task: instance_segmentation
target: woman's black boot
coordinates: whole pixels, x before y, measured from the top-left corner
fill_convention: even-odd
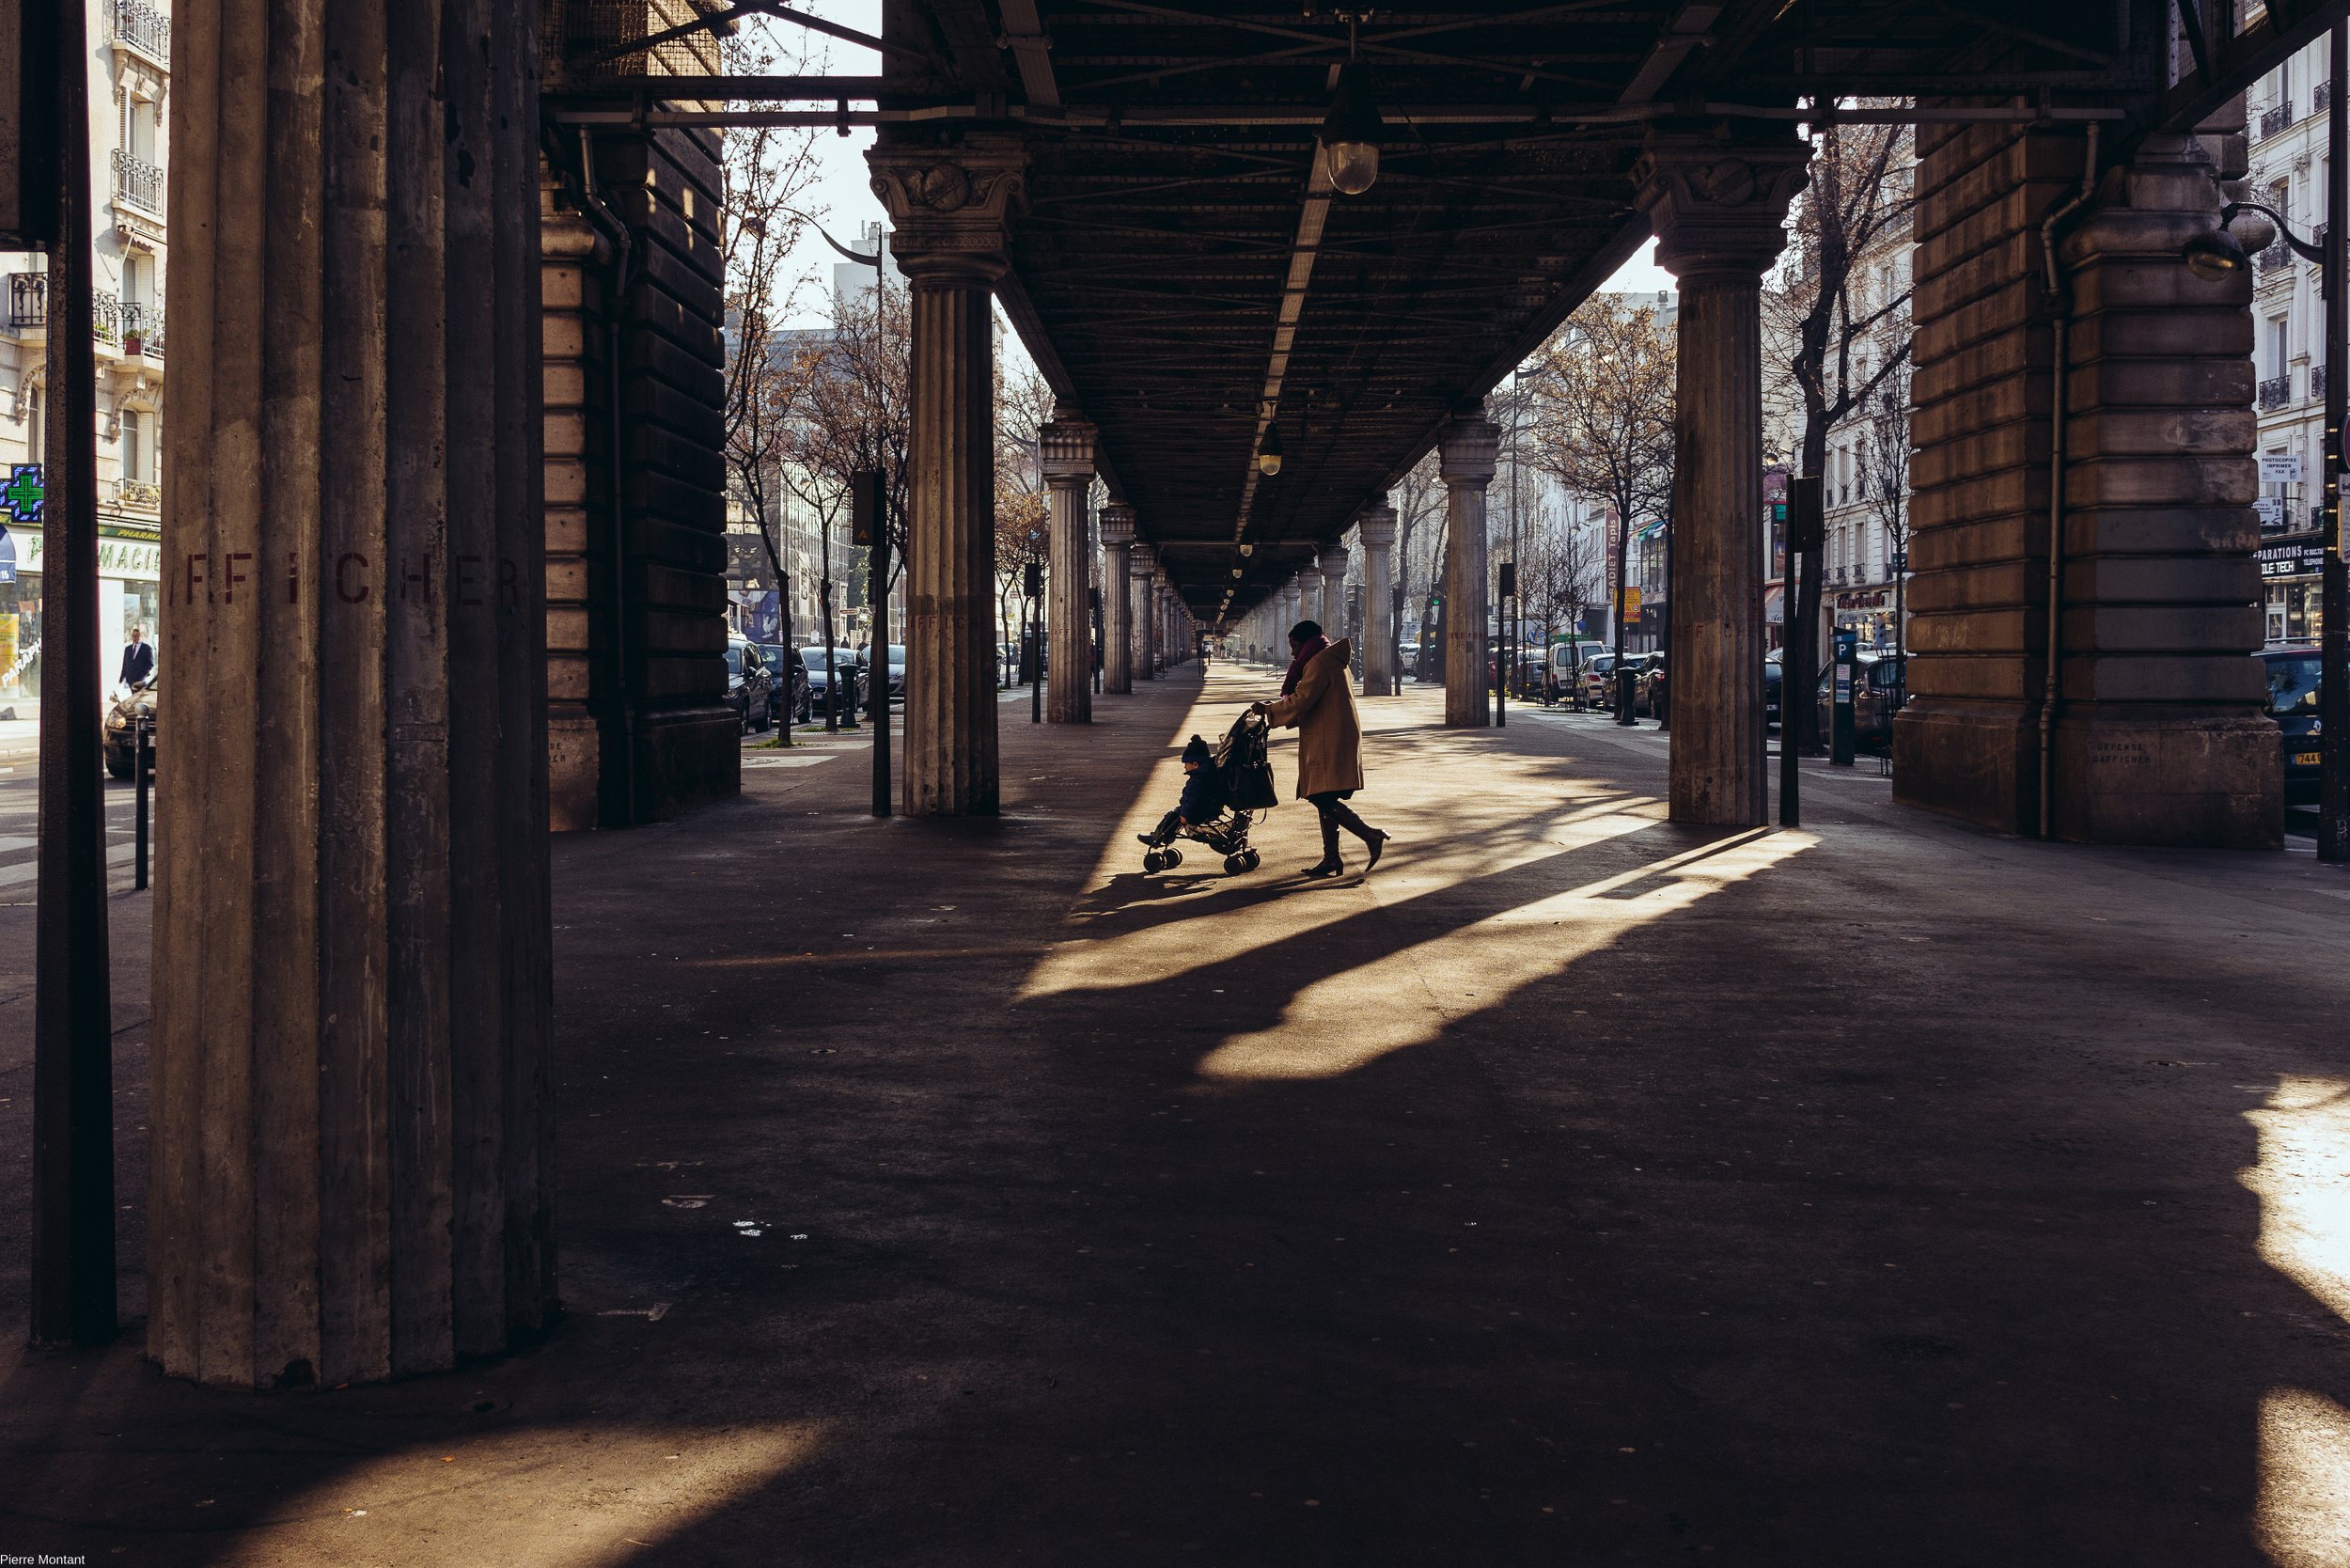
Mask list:
[[[1302,874],[1310,877],[1326,877],[1340,874],[1344,868],[1339,853],[1339,825],[1332,814],[1326,809],[1321,813],[1320,821],[1324,851],[1322,859],[1318,864],[1303,869]]]

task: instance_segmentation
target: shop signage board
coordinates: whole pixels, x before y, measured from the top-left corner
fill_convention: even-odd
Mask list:
[[[2322,570],[2325,546],[2318,541],[2298,541],[2291,543],[2276,543],[2261,546],[2256,552],[2261,576],[2265,579],[2314,576]]]
[[[2303,460],[2299,454],[2282,454],[2269,453],[2259,456],[2259,478],[2261,483],[2299,483],[2303,478]]]
[[[2285,514],[2285,503],[2280,496],[2262,496],[2255,499],[2254,506],[2257,517],[2264,528],[2276,528],[2281,526]]]

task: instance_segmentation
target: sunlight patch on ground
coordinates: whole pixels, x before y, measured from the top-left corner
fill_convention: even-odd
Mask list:
[[[2261,1547],[2280,1568],[2340,1568],[2350,1561],[2350,1410],[2313,1392],[2281,1386],[2264,1395],[2259,1420],[2259,1497],[2253,1528]]]
[[[2262,1200],[2262,1220],[2259,1248],[2264,1259],[2350,1323],[2350,1084],[2335,1078],[2286,1075],[2264,1108],[2245,1113],[2258,1130],[2260,1164],[2240,1178]]]
[[[822,1430],[813,1422],[655,1431],[594,1425],[573,1428],[524,1426],[441,1447],[403,1450],[361,1461],[246,1529],[214,1560],[243,1568],[290,1568],[329,1562],[358,1568],[425,1562],[496,1562],[504,1568],[614,1568],[655,1560],[650,1551],[725,1507],[748,1504],[762,1487],[814,1455]]]
[[[1501,1006],[1519,990],[1562,972],[1571,963],[1617,940],[1625,933],[1682,910],[1786,860],[1818,841],[1807,833],[1757,830],[1653,861],[1633,870],[1527,902],[1306,986],[1294,995],[1277,1025],[1225,1042],[1201,1059],[1199,1074],[1217,1080],[1307,1080],[1335,1077],[1359,1070],[1385,1056],[1434,1041],[1453,1020]]]

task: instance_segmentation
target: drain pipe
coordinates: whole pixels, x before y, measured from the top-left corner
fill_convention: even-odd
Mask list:
[[[629,673],[626,592],[625,494],[622,467],[623,414],[621,404],[621,321],[633,254],[633,238],[626,224],[611,210],[598,190],[588,128],[579,129],[580,189],[583,208],[613,244],[613,258],[604,303],[608,384],[609,447],[607,473],[611,520],[610,562],[613,606],[612,651],[619,701],[624,826],[635,826],[638,817],[635,706]]]
[[[2051,444],[2045,628],[2045,682],[2039,722],[2038,837],[2044,841],[2053,839],[2053,731],[2060,697],[2064,490],[2068,399],[2070,298],[2057,248],[2056,227],[2090,201],[2097,177],[2100,125],[2092,121],[2087,129],[2082,177],[2078,192],[2051,208],[2040,227],[2045,279],[2053,314],[2053,382],[2051,400]]]

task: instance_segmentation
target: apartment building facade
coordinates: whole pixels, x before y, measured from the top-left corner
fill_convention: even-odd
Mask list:
[[[165,353],[166,183],[171,37],[169,14],[149,0],[87,0],[89,99],[95,107],[92,157],[101,593],[101,657],[108,660],[134,625],[164,648],[160,628],[161,430]],[[0,252],[8,297],[0,326],[0,703],[37,698],[39,687],[49,278],[43,256]]]

